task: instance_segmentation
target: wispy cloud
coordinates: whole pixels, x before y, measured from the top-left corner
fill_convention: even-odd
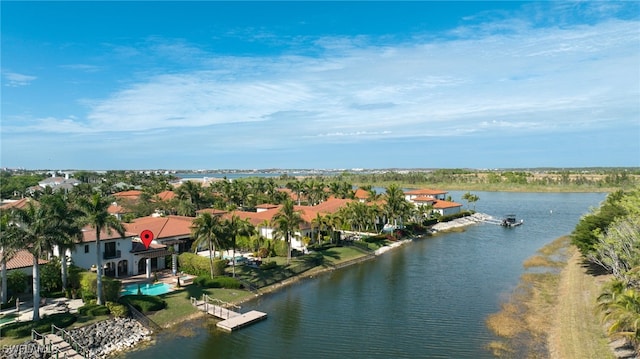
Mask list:
[[[2,74],[5,80],[4,85],[8,87],[18,87],[30,85],[29,84],[38,78],[35,76],[27,75],[14,72],[3,72]]]
[[[592,111],[596,107],[613,117],[630,97],[638,95],[637,78],[617,71],[640,59],[634,47],[637,42],[637,22],[612,21],[590,26],[530,29],[505,35],[495,31],[482,38],[429,42],[407,42],[380,47],[373,43],[343,41],[340,46],[327,47],[323,57],[285,56],[250,58],[208,55],[180,41],[174,45],[163,43],[156,51],[208,57],[207,65],[195,70],[152,76],[116,91],[107,98],[95,101],[85,121],[45,119],[39,130],[57,132],[142,131],[171,128],[202,127],[251,122],[269,122],[273,127],[293,126],[299,136],[314,138],[339,137],[346,140],[364,135],[404,136],[410,133],[436,133],[456,135],[470,131],[528,129],[552,127],[598,122],[601,115]],[[501,118],[512,118],[507,123]]]
[[[15,144],[34,133],[42,137],[65,134],[79,144],[100,151],[117,144],[118,150],[145,153],[167,146],[213,152],[299,150],[301,142],[306,147],[341,144],[354,146],[373,141],[424,141],[430,143],[436,138],[459,139],[540,135],[637,127],[639,104],[640,54],[637,50],[639,21],[636,17],[606,18],[618,11],[616,5],[600,2],[588,6],[581,3],[526,4],[514,12],[491,11],[462,19],[459,27],[442,31],[406,34],[314,36],[281,35],[266,28],[235,29],[220,33],[224,40],[235,39],[279,48],[258,56],[236,51],[217,52],[210,45],[179,38],[148,37],[121,43],[103,43],[95,65],[90,61],[68,61],[62,68],[91,74],[92,81],[109,72],[109,78],[100,97],[79,91],[74,101],[87,113],[31,115],[27,121],[4,121],[1,131]],[[7,86],[24,86],[37,79],[33,76],[3,71]],[[584,20],[575,24],[567,13]]]
[[[98,72],[103,70],[104,69],[100,66],[87,64],[68,64],[64,65],[60,65],[60,68],[89,73],[93,73]]]

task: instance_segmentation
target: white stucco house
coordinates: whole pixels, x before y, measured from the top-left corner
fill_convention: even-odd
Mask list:
[[[146,273],[150,277],[151,270],[159,267],[164,269],[164,256],[169,254],[164,245],[155,244],[146,249],[134,233],[126,232],[123,238],[115,231],[108,232],[103,230],[100,235],[103,275],[117,278]],[[97,261],[96,230],[87,226],[83,231],[83,237],[81,242],[75,244],[71,250],[66,250],[65,257],[75,265],[82,268],[95,271]],[[60,256],[60,249],[56,246],[53,251],[55,256]]]

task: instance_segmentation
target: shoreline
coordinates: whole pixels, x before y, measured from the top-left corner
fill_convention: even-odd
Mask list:
[[[415,236],[405,239],[399,240],[388,245],[383,246],[374,251],[372,256],[365,254],[352,260],[341,263],[335,266],[321,266],[315,267],[306,272],[293,276],[282,281],[256,290],[252,296],[229,302],[230,304],[238,305],[255,300],[260,297],[275,292],[302,280],[311,279],[317,276],[329,273],[338,269],[346,268],[375,258],[397,248],[407,245],[415,240],[425,238],[424,236]],[[142,350],[147,347],[154,344],[157,333],[148,330],[148,333],[137,340],[134,344],[117,341],[107,343],[105,347],[109,348],[108,353],[95,356],[101,358],[108,358],[126,352],[134,352],[138,350]],[[486,218],[491,216],[479,213],[466,217],[459,218],[445,223],[438,223],[444,225],[436,228],[432,228],[432,234],[442,233],[472,225],[482,223],[482,218]],[[161,326],[163,330],[168,330],[186,322],[203,318],[210,319],[202,312],[198,312]],[[19,349],[31,344],[31,339],[24,342],[10,347]],[[73,331],[89,328],[99,323],[103,323],[113,321],[113,318],[93,324],[75,329]]]

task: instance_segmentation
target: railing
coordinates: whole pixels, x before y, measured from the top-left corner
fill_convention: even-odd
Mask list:
[[[227,308],[231,307],[239,309],[241,308],[240,306],[225,302],[219,299],[210,297],[206,294],[202,294],[202,300],[204,303],[204,311],[208,313],[209,305],[209,300],[215,304],[211,304],[213,307],[213,315],[219,318],[225,319],[229,319],[231,314],[235,312]],[[227,311],[223,315],[223,309]],[[218,310],[216,315],[216,307]]]
[[[153,321],[145,315],[139,311],[132,305],[126,301],[126,303],[129,309],[129,313],[132,318],[135,319],[148,329],[157,332],[162,330],[162,327]]]
[[[121,250],[116,250],[115,253],[111,252],[110,253],[106,252],[103,253],[103,259],[107,260],[108,259],[114,259],[121,258]]]
[[[76,341],[76,339],[67,331],[52,324],[51,329],[52,334],[58,334],[66,342],[80,355],[85,358],[89,358],[89,350]],[[66,353],[65,356],[66,358]]]

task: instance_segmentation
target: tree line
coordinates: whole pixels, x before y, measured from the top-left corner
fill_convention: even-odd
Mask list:
[[[572,234],[572,243],[577,246],[583,255],[589,262],[611,274],[612,278],[605,286],[598,299],[598,306],[601,312],[603,321],[607,327],[610,335],[626,338],[637,348],[640,343],[640,186],[628,191],[617,191],[609,194],[604,202],[599,207],[581,219]]]

